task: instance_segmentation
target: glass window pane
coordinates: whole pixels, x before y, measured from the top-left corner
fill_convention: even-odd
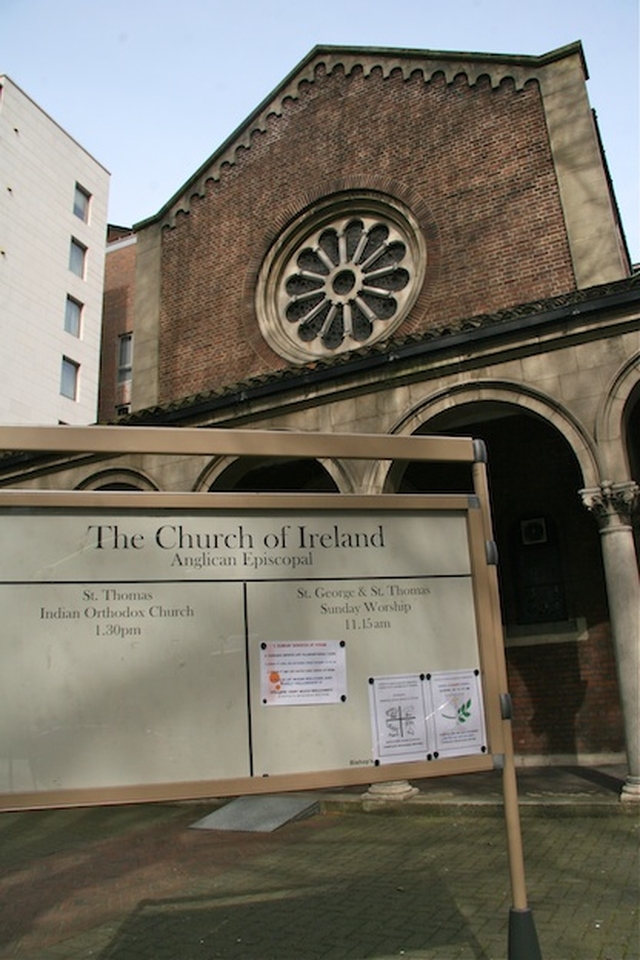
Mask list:
[[[85,258],[86,254],[86,248],[77,241],[72,239],[71,241],[70,250],[69,269],[79,277],[83,277],[84,275]]]
[[[60,391],[62,395],[76,401],[77,393],[78,375],[79,365],[65,357],[62,359],[61,382]]]
[[[64,330],[76,337],[80,337],[80,329],[82,308],[82,304],[70,297],[67,297],[66,306]]]
[[[73,211],[75,215],[85,222],[88,222],[90,194],[78,184],[76,184],[74,196],[74,200]]]
[[[131,380],[132,370],[132,357],[133,335],[129,333],[120,336],[118,346],[118,382],[121,383]]]

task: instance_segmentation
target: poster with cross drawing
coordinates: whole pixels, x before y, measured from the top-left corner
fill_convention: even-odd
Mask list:
[[[479,669],[416,674],[369,677],[370,715],[375,763],[382,764],[418,759],[435,760],[440,758],[481,754],[487,751],[487,744]]]
[[[408,760],[425,759],[429,752],[428,733],[427,729],[424,675],[415,674],[375,677],[369,677],[370,713],[372,728],[374,758],[377,763],[394,763]]]

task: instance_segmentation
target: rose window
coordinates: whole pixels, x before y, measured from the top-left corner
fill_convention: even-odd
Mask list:
[[[360,203],[327,201],[325,209],[316,210],[307,218],[295,224],[275,246],[263,265],[258,290],[258,315],[263,333],[274,349],[291,361],[305,362],[314,357],[324,357],[355,349],[389,335],[405,318],[414,302],[424,277],[425,251],[412,217],[395,203],[391,206],[378,199],[360,198]],[[340,216],[339,206],[350,208]]]
[[[400,302],[397,295],[407,288],[411,275],[407,267],[407,246],[386,223],[357,218],[349,221],[343,229],[333,226],[321,230],[294,258],[284,282],[286,319],[294,328],[297,336],[304,344],[318,339],[327,350],[335,350],[347,340],[363,343],[369,339],[377,325],[382,325],[395,318]]]

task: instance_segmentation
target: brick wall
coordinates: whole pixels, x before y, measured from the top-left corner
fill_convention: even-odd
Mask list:
[[[539,91],[534,81],[517,91],[510,80],[493,89],[483,77],[472,87],[462,74],[448,86],[440,74],[427,84],[417,73],[405,82],[398,70],[385,79],[379,69],[365,77],[359,69],[346,76],[340,67],[328,76],[320,67],[314,83],[302,83],[298,100],[286,99],[282,115],[270,117],[266,132],[253,134],[250,149],[239,148],[235,164],[224,166],[219,181],[208,180],[205,197],[193,197],[189,213],[178,214],[174,227],[163,230],[159,384],[161,403],[287,366],[265,343],[258,331],[253,299],[257,272],[269,246],[282,227],[315,199],[340,188],[382,188],[404,200],[419,218],[428,244],[428,265],[424,291],[397,335],[567,291],[575,286]]]
[[[127,394],[123,386],[117,384],[118,342],[120,335],[133,331],[133,303],[135,288],[135,267],[136,245],[132,243],[125,246],[116,246],[111,250],[107,249],[107,255],[105,261],[105,281],[103,307],[103,318],[98,416],[99,422],[114,420],[118,406],[127,402]]]
[[[623,731],[615,664],[608,623],[601,623],[590,627],[587,641],[508,649],[507,656],[509,687],[514,703],[513,735],[516,753],[527,755],[571,755],[619,752],[624,749]]]

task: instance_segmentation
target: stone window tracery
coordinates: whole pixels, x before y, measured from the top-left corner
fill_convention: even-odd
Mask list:
[[[359,343],[368,341],[377,321],[390,321],[396,314],[401,303],[393,294],[404,290],[410,282],[410,271],[402,263],[407,260],[407,246],[386,223],[367,218],[355,218],[317,232],[294,259],[292,272],[286,278],[284,286],[288,302],[284,312],[288,321],[295,326],[298,338],[305,343],[319,338],[327,350],[337,349],[347,338]]]
[[[258,316],[263,334],[273,348],[288,359],[303,363],[314,357],[335,355],[388,336],[405,318],[414,302],[423,280],[426,255],[417,225],[408,211],[390,198],[359,196],[325,202],[295,223],[274,246],[263,266],[258,289]]]

